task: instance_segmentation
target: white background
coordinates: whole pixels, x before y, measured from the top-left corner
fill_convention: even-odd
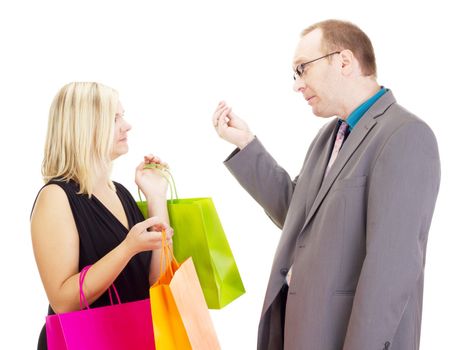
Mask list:
[[[47,309],[47,300],[36,268],[30,240],[29,215],[36,194],[42,184],[40,171],[49,105],[59,88],[70,81],[98,81],[118,89],[129,122],[134,126],[129,136],[130,153],[115,162],[113,178],[122,183],[134,194],[133,169],[145,153],[153,152],[171,164],[181,197],[213,196],[248,293],[223,309],[211,312],[223,349],[255,349],[258,321],[270,268],[280,232],[226,170],[221,161],[234,149],[218,138],[211,126],[211,115],[219,100],[226,99],[250,126],[278,161],[294,176],[299,170],[309,144],[324,120],[314,117],[303,99],[292,90],[291,60],[301,30],[312,23],[329,18],[346,19],[358,24],[373,40],[379,71],[379,83],[392,89],[399,103],[428,122],[437,136],[442,160],[442,183],[428,243],[421,349],[455,349],[465,347],[467,304],[465,296],[466,274],[465,182],[464,125],[466,118],[464,84],[466,78],[465,15],[457,1],[238,1],[50,1],[17,1],[0,4],[0,83],[1,201],[0,262],[1,274],[0,349],[34,349]]]

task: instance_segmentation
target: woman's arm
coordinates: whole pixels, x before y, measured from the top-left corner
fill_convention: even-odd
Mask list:
[[[157,197],[153,199],[147,197],[148,209],[148,216],[156,216],[160,218],[162,222],[169,223],[169,219],[165,197]],[[162,249],[154,249],[152,252],[151,264],[150,266],[149,281],[150,285],[154,284],[160,276],[161,266],[161,257]],[[169,228],[168,237],[171,237],[173,229]],[[173,242],[170,240],[169,245]],[[162,268],[166,268],[163,265]]]
[[[160,218],[160,220],[169,226],[169,218],[166,201],[166,195],[168,184],[166,178],[161,174],[161,170],[154,168],[147,168],[147,165],[152,164],[158,164],[163,167],[167,167],[166,163],[161,162],[159,158],[150,154],[144,157],[144,161],[139,164],[136,170],[135,181],[146,197],[148,208],[148,217],[156,216]],[[149,277],[149,281],[150,285],[154,284],[160,276],[161,266],[161,249],[153,249],[152,254]],[[167,238],[171,245],[171,240],[170,239],[173,233],[172,229],[168,228],[167,232]]]
[[[31,219],[31,229],[33,248],[40,275],[51,307],[57,313],[79,310],[79,236],[66,194],[58,185],[50,185],[43,188],[38,197]],[[124,241],[94,264],[87,274],[84,285],[84,292],[88,303],[92,303],[105,292],[121,272],[131,258],[138,252],[160,248],[161,236],[160,230],[168,228],[157,218],[153,217],[132,227]],[[156,231],[148,232],[148,227],[153,227]]]

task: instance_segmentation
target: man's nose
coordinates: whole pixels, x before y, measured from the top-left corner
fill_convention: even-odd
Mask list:
[[[304,88],[305,90],[305,85],[303,80],[299,77],[297,77],[293,84],[293,88],[295,92],[303,92]]]

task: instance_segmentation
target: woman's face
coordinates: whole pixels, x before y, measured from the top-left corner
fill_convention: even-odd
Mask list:
[[[115,117],[114,138],[112,151],[111,155],[111,159],[113,160],[124,154],[128,153],[127,132],[131,129],[131,125],[124,119],[124,110],[119,100]]]

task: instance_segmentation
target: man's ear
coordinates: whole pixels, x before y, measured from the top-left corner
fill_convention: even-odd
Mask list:
[[[356,59],[351,50],[345,49],[344,51],[343,49],[339,55],[342,73],[346,76],[349,76],[354,72],[355,68],[358,63]]]

